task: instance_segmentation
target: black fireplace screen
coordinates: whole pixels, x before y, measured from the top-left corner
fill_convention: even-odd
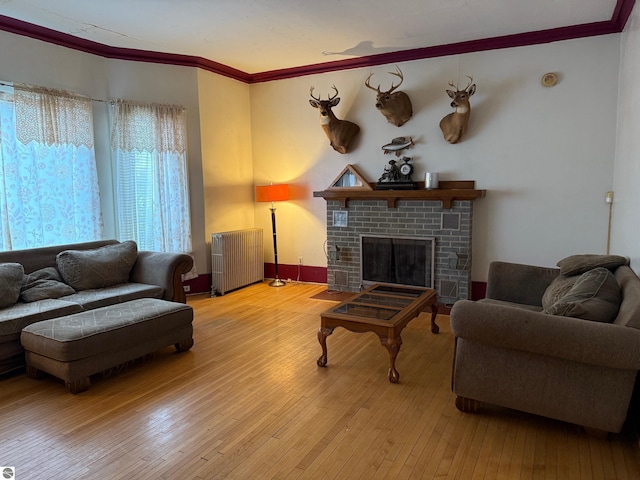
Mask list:
[[[361,268],[363,284],[382,283],[428,287],[433,288],[433,281],[435,242],[434,238],[426,238],[361,236]]]

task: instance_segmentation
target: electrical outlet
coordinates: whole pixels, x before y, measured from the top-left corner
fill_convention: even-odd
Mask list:
[[[300,256],[298,258],[298,264],[301,265],[303,264],[303,258],[304,257]]]
[[[185,293],[189,293],[190,291],[190,286],[188,285],[183,285],[183,288]]]

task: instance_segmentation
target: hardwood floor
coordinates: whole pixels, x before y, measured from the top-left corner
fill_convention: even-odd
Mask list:
[[[431,334],[428,313],[423,313],[403,331],[403,343],[396,364],[401,376],[399,385],[387,380],[388,354],[374,334],[356,334],[339,328],[328,339],[328,367],[318,368],[315,361],[321,352],[316,334],[320,313],[334,303],[309,298],[325,289],[322,285],[291,284],[278,289],[259,284],[220,297],[194,296],[187,300],[195,308],[195,345],[189,352],[178,354],[171,346],[110,376],[94,376],[89,390],[78,395],[68,394],[62,382],[50,377],[37,381],[20,374],[0,379],[0,465],[16,467],[16,479],[375,479],[640,479],[640,450],[633,434],[620,434],[604,440],[585,435],[581,427],[495,407],[478,414],[464,414],[456,410],[450,384],[453,339],[446,316],[439,316],[440,334]]]

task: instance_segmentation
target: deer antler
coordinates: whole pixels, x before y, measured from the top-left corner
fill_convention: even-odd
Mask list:
[[[380,85],[376,88],[372,87],[370,84],[370,80],[373,75],[373,72],[371,72],[365,82],[365,86],[377,92],[377,93],[381,93],[380,89]]]
[[[469,82],[468,84],[462,91],[466,91],[472,84],[473,80],[473,77],[466,75],[467,78],[469,78]],[[450,82],[448,84],[452,87],[456,89],[456,91],[461,91],[461,90],[458,89],[458,85],[456,84],[454,85],[452,81],[448,81]]]
[[[466,91],[472,84],[473,80],[473,77],[471,76],[466,75],[467,77],[468,79],[469,77],[469,82],[467,86],[466,86],[464,90]]]
[[[392,92],[402,84],[403,80],[403,75],[400,69],[396,65],[396,68],[397,72],[388,72],[389,74],[394,75],[400,78],[400,83],[394,87],[393,82],[389,91],[384,92],[388,94]]]
[[[328,100],[331,101],[335,98],[337,97],[338,93],[339,93],[337,88],[336,88],[334,84],[332,87],[334,91],[335,89],[335,93],[332,97],[331,95]]]
[[[314,87],[312,85],[310,88],[310,96],[313,97],[311,98],[319,102],[321,101],[319,96],[317,97],[313,96]]]

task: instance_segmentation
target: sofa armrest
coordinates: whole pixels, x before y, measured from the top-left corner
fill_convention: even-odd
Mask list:
[[[486,297],[493,299],[522,304],[540,306],[543,294],[553,279],[559,275],[560,269],[504,262],[493,261],[489,267]]]
[[[452,332],[457,337],[497,347],[519,350],[584,363],[621,369],[640,370],[640,330],[630,327],[546,314],[512,307],[501,306],[465,300],[454,303],[450,316]]]
[[[182,285],[182,274],[187,273],[193,267],[193,259],[189,255],[183,254],[145,251],[139,251],[138,256],[130,275],[130,281],[137,283],[149,284],[161,286],[164,290],[163,298],[167,300],[184,303],[186,302],[186,297]]]

